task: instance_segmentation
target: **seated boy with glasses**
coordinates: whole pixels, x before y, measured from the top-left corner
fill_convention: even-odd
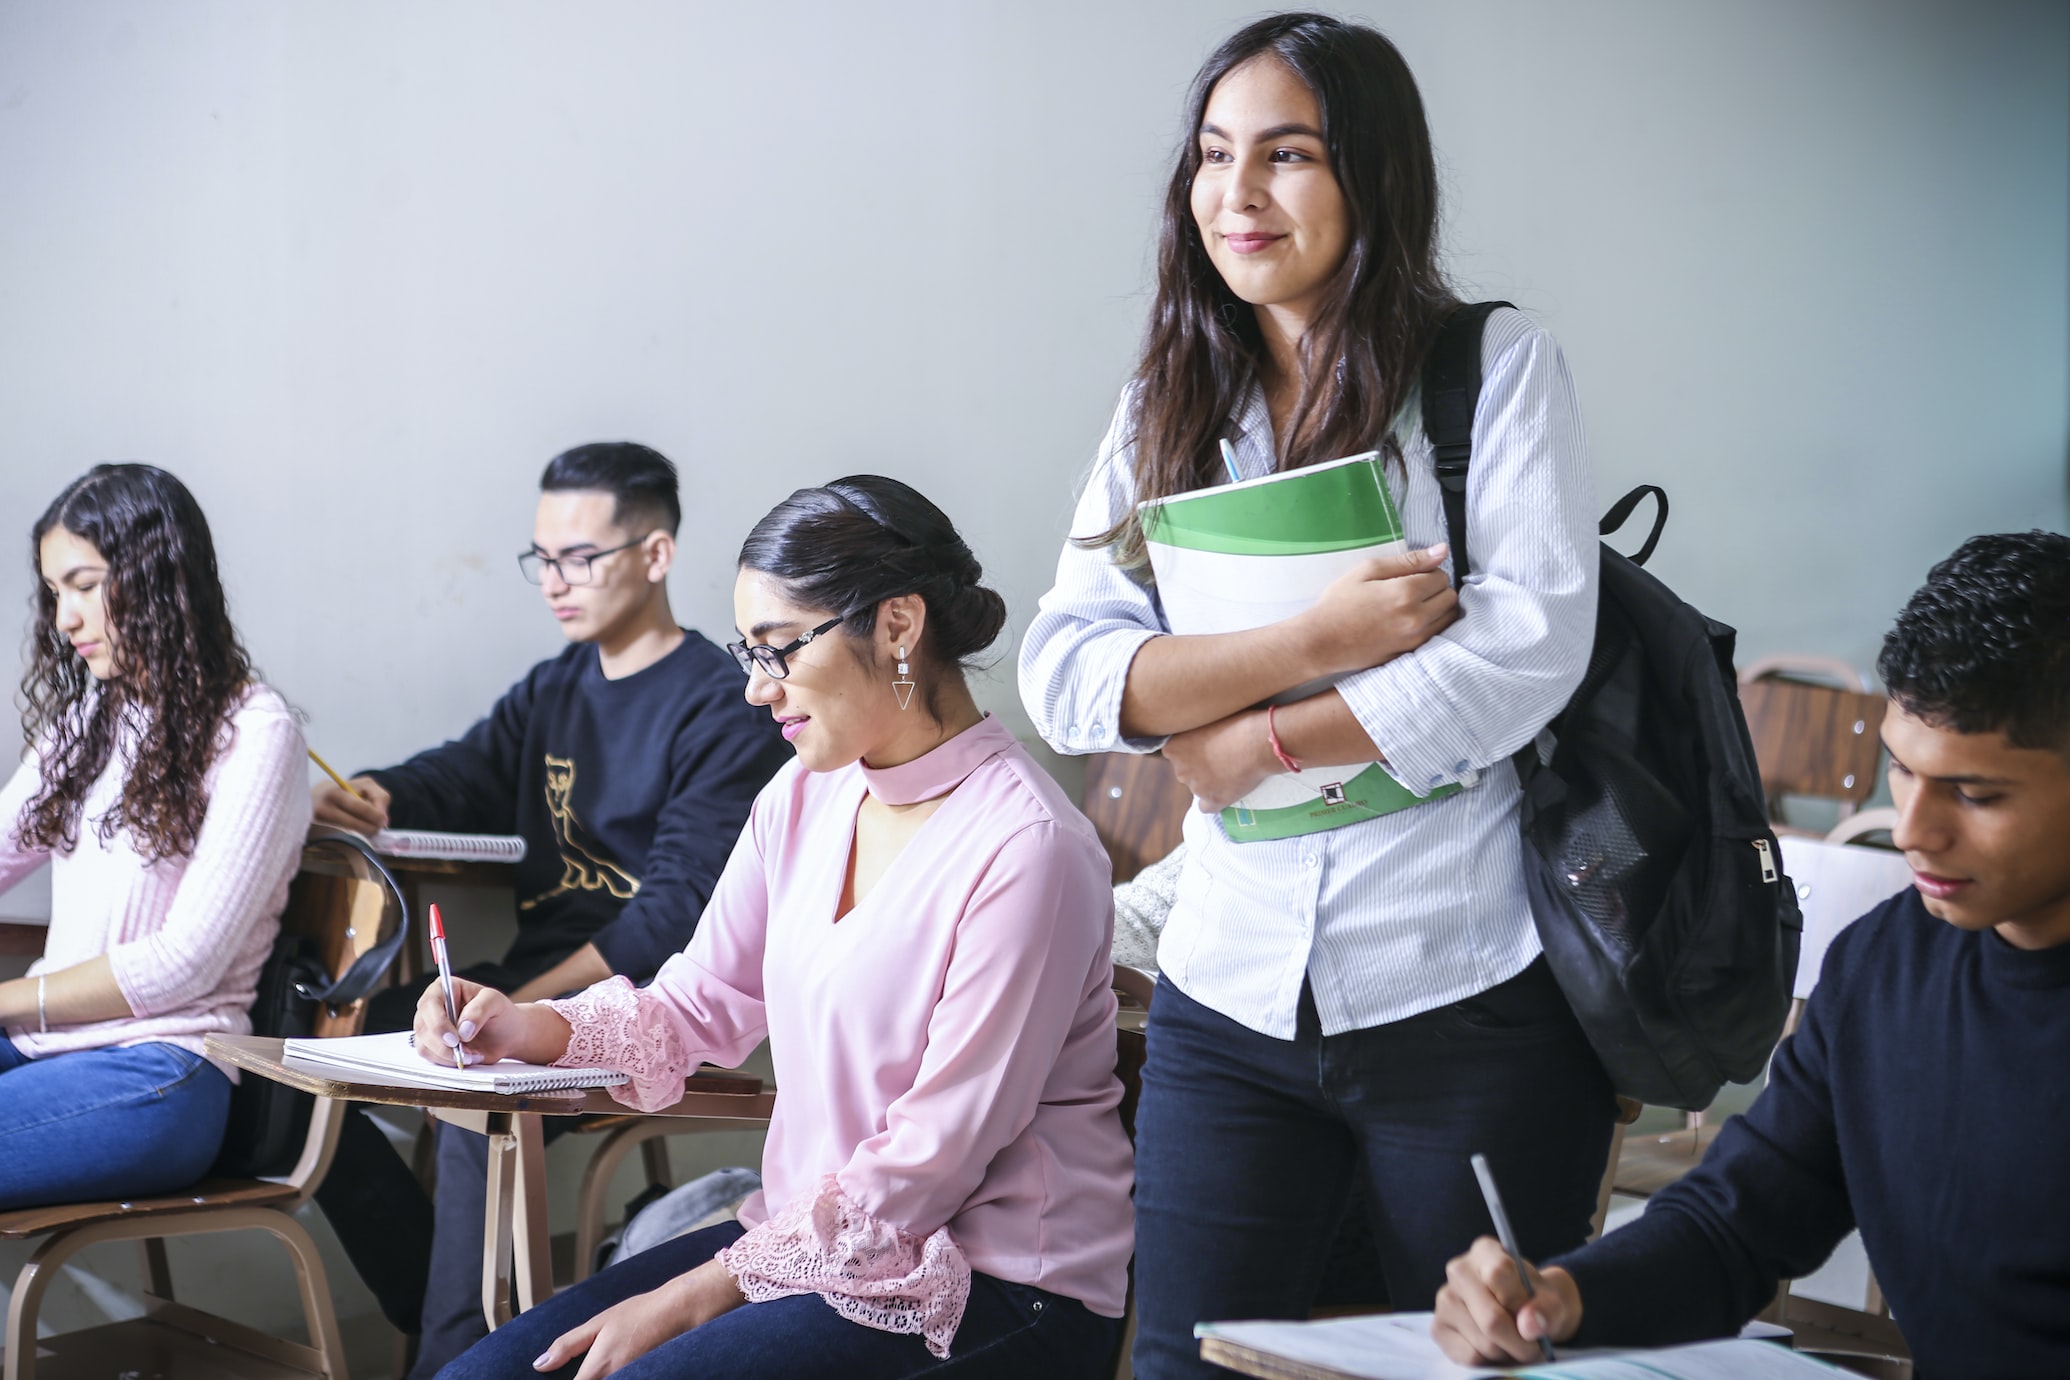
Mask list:
[[[675,621],[666,587],[680,514],[676,471],[663,455],[630,441],[583,445],[553,458],[542,475],[532,545],[517,558],[571,645],[528,671],[466,734],[401,763],[355,776],[356,797],[326,781],[313,788],[315,822],[370,833],[385,827],[524,836],[528,850],[515,872],[517,936],[499,961],[471,965],[459,974],[527,1001],[579,989],[621,973],[641,983],[688,941],[761,787],[791,755],[770,716],[745,702],[741,671],[721,647]],[[406,1332],[425,1329],[417,1373],[429,1374],[487,1329],[478,1304],[485,1141],[441,1129],[438,1249],[455,1253],[455,1269],[432,1272],[443,1286],[425,1298],[433,1215],[408,1168],[365,1116],[352,1116],[318,1200],[391,1321]],[[378,993],[368,1009],[368,1031],[409,1029],[419,987]]]
[[[1898,821],[1892,833],[1916,883],[1851,925],[1830,947],[1800,1029],[1777,1049],[1767,1086],[1745,1115],[1728,1120],[1699,1167],[1652,1200],[1642,1218],[1532,1272],[1537,1296],[1528,1303],[1515,1266],[1491,1237],[1450,1263],[1432,1331],[1455,1361],[1531,1362],[1541,1337],[1583,1345],[1651,1345],[1730,1335],[1773,1299],[1779,1279],[1808,1275],[1855,1226],[1922,1376],[2070,1376],[2070,844],[2070,537],[2038,531],[1973,538],[1931,571],[1886,638],[1878,667],[1892,701],[1882,730]]]

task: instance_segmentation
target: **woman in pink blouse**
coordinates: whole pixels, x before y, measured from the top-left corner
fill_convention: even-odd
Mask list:
[[[207,1033],[246,1033],[258,975],[271,948],[310,816],[303,737],[286,703],[257,680],[228,615],[208,526],[192,496],[173,475],[146,465],[100,465],[66,487],[33,528],[41,611],[23,684],[28,753],[0,794],[0,892],[50,862],[54,904],[43,955],[26,976],[0,985],[0,1209],[175,1191],[202,1177],[219,1154],[236,1071],[203,1058]]]
[[[641,1110],[673,1104],[699,1060],[735,1065],[768,1037],[780,1094],[764,1157],[764,1190],[731,1222],[646,1251],[549,1300],[492,1335],[441,1373],[453,1380],[544,1372],[652,1377],[1098,1376],[1116,1357],[1132,1241],[1130,1148],[1117,1116],[1109,865],[1092,828],[1006,729],[975,707],[963,670],[1000,632],[1006,611],[945,515],[897,480],[863,475],[795,493],[758,524],[742,549],[734,599],[749,700],[770,708],[798,755],[761,794],[691,943],[643,990],[617,978],[563,1001],[523,1004],[466,983],[457,1033],[434,986],[418,1009],[419,1046],[435,1052],[464,1041],[467,1057],[615,1068],[632,1077],[615,1095]]]

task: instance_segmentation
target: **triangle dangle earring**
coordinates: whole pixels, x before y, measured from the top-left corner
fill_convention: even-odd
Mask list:
[[[898,652],[897,676],[891,684],[898,699],[901,710],[909,709],[916,682],[910,678],[909,665],[906,659],[907,649],[900,645]]]

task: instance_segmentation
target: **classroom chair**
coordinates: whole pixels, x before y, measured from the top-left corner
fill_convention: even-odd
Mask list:
[[[676,1186],[665,1137],[766,1127],[767,1120],[655,1117],[630,1114],[584,1118],[571,1133],[599,1137],[579,1180],[572,1280],[577,1283],[595,1273],[597,1253],[608,1226],[606,1196],[618,1168],[635,1148],[640,1152],[647,1190],[665,1191]]]
[[[1869,692],[1860,674],[1842,663],[1823,657],[1779,656],[1757,660],[1740,673],[1740,696],[1768,801],[1769,816],[1780,832],[1804,833],[1784,822],[1783,799],[1789,795],[1836,800],[1843,820],[1859,809],[1876,789],[1881,747],[1879,729],[1887,704],[1885,697]],[[1811,683],[1811,676],[1839,681],[1838,687]]]
[[[1081,805],[1110,855],[1115,883],[1127,882],[1150,863],[1167,855],[1182,842],[1182,825],[1194,801],[1161,754],[1100,753],[1088,756]]]
[[[46,1238],[16,1278],[6,1321],[4,1380],[31,1380],[37,1375],[192,1374],[343,1379],[346,1371],[340,1335],[325,1271],[315,1242],[292,1214],[312,1197],[330,1164],[346,1104],[317,1099],[292,1170],[282,1176],[260,1178],[208,1177],[180,1193],[132,1200],[58,1205],[0,1213],[0,1239]],[[269,1232],[287,1249],[294,1268],[309,1343],[296,1343],[176,1301],[165,1242],[172,1237],[250,1230]],[[328,973],[337,978],[402,923],[402,897],[366,858],[327,839],[307,845],[281,921],[283,934],[308,936]],[[38,1340],[37,1315],[43,1295],[66,1261],[90,1245],[135,1240],[142,1251],[144,1316]],[[339,1036],[358,1033],[364,1002],[334,1011],[316,1008],[314,1035]]]

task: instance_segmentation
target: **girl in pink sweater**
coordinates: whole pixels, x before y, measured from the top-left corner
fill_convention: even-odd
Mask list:
[[[257,976],[273,940],[310,815],[302,734],[282,698],[258,682],[228,616],[207,521],[185,486],[164,470],[133,464],[97,466],[65,489],[33,528],[42,613],[24,680],[26,759],[0,792],[0,891],[50,861],[54,905],[44,954],[26,977],[0,983],[0,1209],[172,1191],[201,1178],[219,1153],[235,1071],[203,1058],[208,1032],[247,1033]]]
[[[1112,1372],[1132,1241],[1130,1148],[1117,1116],[1109,863],[1090,825],[1003,726],[976,709],[962,667],[998,635],[1006,611],[945,515],[898,481],[864,475],[796,493],[759,523],[742,550],[734,602],[748,699],[773,713],[798,755],[762,792],[690,945],[641,990],[618,978],[563,1001],[522,1005],[468,984],[456,1033],[434,983],[417,1011],[419,1048],[625,1070],[621,1099],[644,1110],[673,1104],[700,1059],[736,1064],[767,1036],[780,1091],[757,1194],[732,1222],[647,1250],[538,1306],[449,1365],[442,1380],[531,1375],[870,1377],[930,1374],[1063,1380]]]

